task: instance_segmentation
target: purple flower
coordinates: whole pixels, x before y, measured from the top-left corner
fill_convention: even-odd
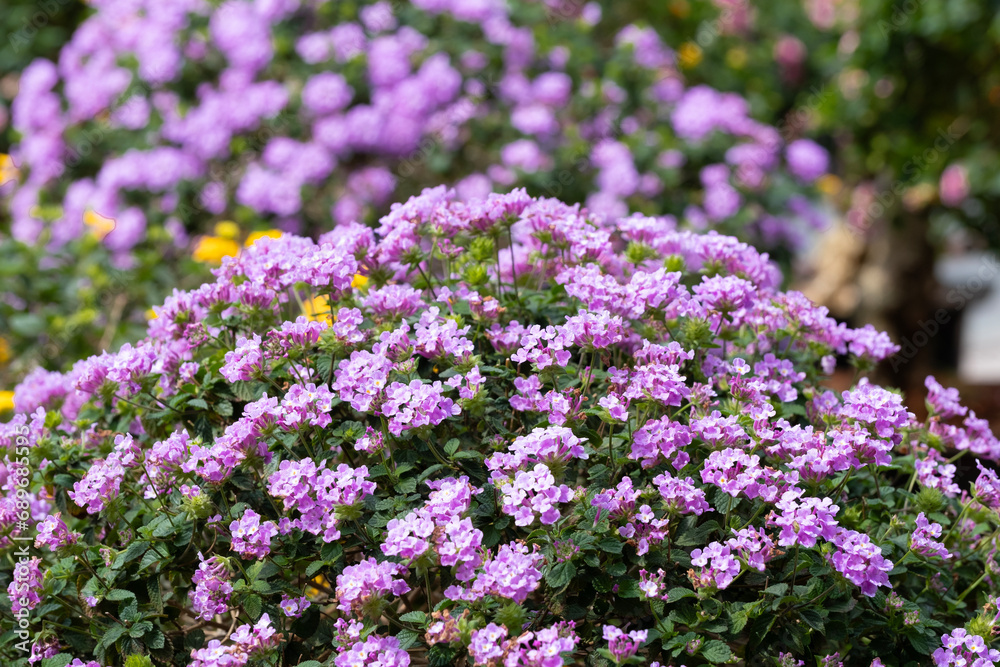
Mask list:
[[[515,519],[515,526],[529,526],[537,519],[544,525],[551,525],[561,517],[557,504],[571,501],[573,493],[567,485],[557,485],[549,468],[544,463],[538,463],[529,471],[518,470],[514,475],[514,479],[503,483],[501,479],[499,487],[502,494],[502,511]]]
[[[932,656],[936,667],[954,667],[970,665],[974,667],[990,667],[1000,661],[1000,651],[989,648],[982,636],[969,634],[964,628],[956,628],[952,632],[942,635],[942,647],[935,650]]]
[[[880,548],[872,542],[868,535],[851,530],[839,528],[831,540],[836,548],[832,553],[827,555],[828,562],[847,579],[861,588],[862,593],[869,597],[874,596],[879,586],[891,587],[887,573],[893,569],[893,563],[883,557]]]
[[[741,571],[741,566],[739,562],[732,554],[731,546],[712,541],[703,549],[696,549],[691,552],[691,559],[692,565],[702,568],[700,573],[691,572],[689,576],[696,589],[705,588],[721,590],[727,588]]]
[[[385,595],[400,596],[411,589],[404,579],[396,577],[409,573],[404,566],[387,561],[379,563],[373,558],[368,558],[355,565],[347,566],[336,579],[336,592],[338,603],[338,608],[342,611],[354,614],[362,613],[368,603],[382,599]]]
[[[646,641],[648,634],[647,630],[636,630],[626,633],[616,626],[603,625],[603,637],[608,643],[608,649],[615,661],[620,663],[635,655],[642,644]]]
[[[643,468],[650,468],[665,459],[671,461],[671,465],[679,471],[691,459],[684,448],[691,444],[693,438],[690,429],[684,424],[673,421],[668,417],[664,417],[657,420],[650,420],[634,433],[629,459],[641,459]]]
[[[973,495],[979,502],[993,510],[1000,510],[1000,480],[995,471],[984,467],[980,461],[976,459],[976,464],[980,471],[980,473],[973,486]]]
[[[232,534],[232,549],[245,558],[252,558],[261,559],[270,553],[270,540],[278,534],[278,527],[273,521],[260,522],[261,516],[252,510],[247,508],[240,520],[231,522],[229,528]]]
[[[934,540],[933,538],[940,538],[942,531],[942,526],[937,523],[930,523],[922,511],[916,518],[916,527],[910,537],[910,547],[914,552],[927,556],[938,556],[946,560],[952,556],[943,543]]]
[[[41,558],[34,557],[29,559],[19,560],[15,563],[11,582],[8,586],[7,591],[11,604],[11,612],[16,616],[23,610],[30,612],[40,604],[42,599],[40,594],[43,589],[44,573],[41,568]]]
[[[813,141],[806,139],[799,139],[789,144],[786,149],[786,157],[790,172],[801,181],[806,183],[814,181],[827,172],[829,164],[829,156],[826,150]]]
[[[652,479],[670,511],[682,514],[692,514],[699,515],[706,511],[712,511],[705,498],[704,490],[695,486],[694,481],[690,478],[675,478],[668,473],[664,473]]]
[[[930,411],[944,419],[966,415],[969,409],[959,404],[959,391],[954,388],[945,388],[932,376],[926,376],[925,385],[928,391],[927,402]]]
[[[231,582],[233,571],[227,559],[218,556],[214,556],[206,560],[199,551],[199,567],[192,577],[192,582],[196,586],[190,593],[192,604],[192,610],[199,619],[210,620],[216,615],[226,613],[229,609],[229,598],[233,588]]]
[[[70,532],[61,518],[61,512],[57,512],[53,515],[48,516],[36,526],[35,548],[47,547],[54,552],[60,548],[69,546],[76,543],[82,537],[80,533]]]
[[[263,372],[263,354],[261,348],[261,336],[254,333],[251,339],[242,336],[238,339],[236,349],[225,354],[225,362],[219,372],[231,382],[252,380]]]
[[[767,521],[767,525],[775,525],[781,528],[778,543],[781,547],[799,545],[806,547],[814,547],[819,536],[830,541],[838,534],[838,523],[835,516],[839,508],[828,498],[802,497],[804,492],[800,490],[789,490],[784,493],[775,506],[782,514],[771,513]]]
[[[486,627],[472,631],[469,647],[469,652],[475,666],[485,666],[498,663],[496,661],[503,657],[504,651],[502,646],[508,635],[507,630],[504,626],[489,623]]]
[[[514,542],[499,547],[496,553],[485,562],[477,573],[470,587],[466,589],[454,585],[445,590],[445,596],[450,599],[472,601],[478,600],[487,595],[501,596],[522,604],[529,594],[539,586],[542,578],[540,567],[545,560],[536,544],[533,551],[523,544]]]

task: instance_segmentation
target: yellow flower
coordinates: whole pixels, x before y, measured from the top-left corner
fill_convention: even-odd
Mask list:
[[[192,254],[193,259],[197,262],[218,264],[221,263],[222,258],[228,256],[236,256],[239,252],[240,247],[235,241],[217,236],[204,236],[199,239],[195,248]]]
[[[254,245],[259,239],[267,237],[272,238],[280,238],[282,234],[281,230],[270,229],[269,230],[252,232],[247,238],[244,245],[247,247]]]
[[[833,196],[837,194],[841,191],[843,184],[840,178],[833,174],[826,174],[819,178],[816,183],[818,190],[823,194],[829,196]]]
[[[214,234],[219,237],[226,239],[233,240],[237,239],[240,235],[240,229],[237,223],[229,220],[224,220],[215,224],[214,229]]]
[[[359,273],[355,275],[353,279],[351,284],[352,288],[360,289],[364,289],[367,285],[369,281],[368,277],[363,275]]]
[[[91,233],[99,240],[103,240],[110,232],[114,230],[116,223],[114,219],[104,216],[89,208],[84,214],[84,223],[89,228]]]
[[[14,391],[0,391],[0,412],[14,411]]]
[[[690,68],[694,67],[700,63],[702,59],[702,51],[700,47],[693,42],[685,42],[679,49],[678,54],[681,67]]]
[[[740,47],[736,47],[729,49],[726,55],[726,63],[730,68],[739,70],[744,68],[747,62],[748,58],[746,50]]]
[[[306,301],[303,305],[303,313],[309,321],[320,321],[332,324],[333,320],[331,316],[331,310],[328,296],[319,296]]]
[[[0,364],[4,364],[8,362],[11,357],[11,351],[10,346],[8,342],[5,338],[0,337]]]
[[[20,173],[13,160],[8,154],[0,153],[0,186],[11,180],[19,180]]]

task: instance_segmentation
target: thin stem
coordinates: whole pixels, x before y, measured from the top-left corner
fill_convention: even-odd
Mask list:
[[[961,522],[975,498],[971,497],[964,505],[962,510],[945,535],[941,540],[942,544],[946,544],[947,540],[955,529]]]
[[[984,571],[982,575],[962,593],[957,599],[958,602],[960,602],[982,582],[986,577],[989,571]]]
[[[520,302],[520,298],[517,284],[516,263],[514,252],[514,246],[512,236],[512,228],[508,226],[508,232],[509,248],[511,257],[512,281],[516,299],[519,304]]]
[[[797,572],[799,561],[799,545],[797,542],[795,546],[794,558],[793,571],[791,581],[792,591],[794,594],[794,589],[795,581],[797,576]]]

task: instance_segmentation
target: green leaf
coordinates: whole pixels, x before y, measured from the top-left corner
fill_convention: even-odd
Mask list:
[[[212,406],[217,415],[227,417],[231,417],[234,411],[232,403],[230,401],[223,399]]]
[[[613,538],[604,538],[597,545],[600,550],[610,553],[618,554],[622,553],[623,546],[621,542]]]
[[[784,596],[787,592],[789,587],[787,583],[778,583],[780,584],[775,584],[765,589],[764,588],[764,592],[772,595],[779,596]]]
[[[697,597],[697,594],[692,590],[681,587],[675,587],[670,590],[668,594],[668,602],[675,602],[682,599],[692,597]]]
[[[41,663],[41,667],[64,667],[70,663],[73,659],[73,655],[66,653],[58,653],[60,654],[43,659]]]
[[[149,542],[139,541],[134,541],[125,551],[118,554],[112,564],[112,569],[118,569],[145,553],[149,546]]]
[[[423,624],[426,623],[427,616],[425,612],[421,611],[411,611],[399,617],[401,621],[419,624]]]
[[[553,565],[546,575],[546,581],[551,588],[561,589],[568,585],[577,572],[576,566],[570,561],[564,561]]]
[[[718,664],[728,661],[733,655],[729,646],[722,641],[713,639],[708,641],[702,646],[701,653],[704,658],[710,662]]]
[[[199,398],[192,398],[187,401],[187,405],[204,410],[207,410],[209,406],[207,402],[203,399]]]
[[[619,597],[626,598],[636,598],[640,597],[640,591],[637,580],[630,578],[626,578],[619,581],[617,593]]]
[[[298,663],[296,667],[321,667],[321,663],[315,660],[309,660]]]
[[[117,624],[108,629],[102,637],[99,645],[103,647],[108,647],[115,643],[119,638],[127,632],[127,627]]]
[[[147,632],[153,629],[153,625],[149,620],[144,620],[132,626],[129,632],[129,635],[134,638],[140,638]]]
[[[130,598],[135,599],[135,594],[130,591],[123,589],[114,589],[105,596],[105,599],[111,601],[118,601],[125,600]]]
[[[454,455],[458,449],[460,445],[460,441],[456,438],[452,438],[445,444],[444,449],[446,454],[450,456]]]
[[[396,636],[399,642],[399,649],[405,650],[412,646],[417,640],[419,635],[413,631],[403,629]]]
[[[250,595],[244,600],[243,607],[252,620],[256,622],[260,618],[262,607],[262,599],[257,595]]]
[[[801,618],[814,630],[821,633],[825,633],[824,619],[821,613],[815,609],[803,609],[800,613]]]

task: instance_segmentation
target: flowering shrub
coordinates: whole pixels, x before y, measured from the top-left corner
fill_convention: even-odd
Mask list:
[[[209,277],[203,264],[236,252],[247,233],[265,226],[314,236],[349,221],[375,222],[391,202],[442,182],[456,183],[463,199],[518,185],[617,217],[631,210],[672,215],[695,228],[714,227],[772,247],[788,248],[817,217],[805,196],[829,160],[818,145],[756,121],[743,97],[684,81],[676,55],[651,28],[619,24],[614,11],[604,20],[598,3],[482,2],[359,3],[355,5],[237,0],[221,3],[188,0],[172,3],[99,1],[54,62],[38,59],[24,69],[10,115],[16,143],[0,161],[0,195],[7,195],[0,250],[14,277],[0,289],[0,326],[21,366],[0,370],[0,388],[9,389],[34,363],[65,371],[62,364],[140,337],[146,305],[162,301],[174,287],[193,287]],[[99,258],[92,272],[77,267],[80,257]],[[237,222],[241,238],[213,232]],[[94,237],[108,254],[94,254]]]
[[[49,664],[302,665],[413,665],[706,664],[928,664],[993,664],[1000,481],[993,469],[1000,445],[983,421],[960,404],[957,392],[927,378],[928,418],[919,422],[897,393],[867,381],[865,371],[896,349],[883,333],[839,325],[798,293],[779,290],[779,274],[767,256],[730,237],[677,230],[672,219],[635,215],[609,223],[581,208],[515,191],[467,203],[442,186],[393,207],[377,229],[345,224],[314,241],[290,235],[263,239],[215,270],[216,281],[166,299],[141,343],[80,361],[66,374],[36,371],[15,390],[16,416],[0,430],[4,447],[2,533],[9,566],[1,575],[17,625],[0,643],[7,664],[31,652]],[[839,355],[855,364],[862,378],[842,393],[824,386]],[[982,471],[972,486],[959,482],[954,460],[973,456]]]

